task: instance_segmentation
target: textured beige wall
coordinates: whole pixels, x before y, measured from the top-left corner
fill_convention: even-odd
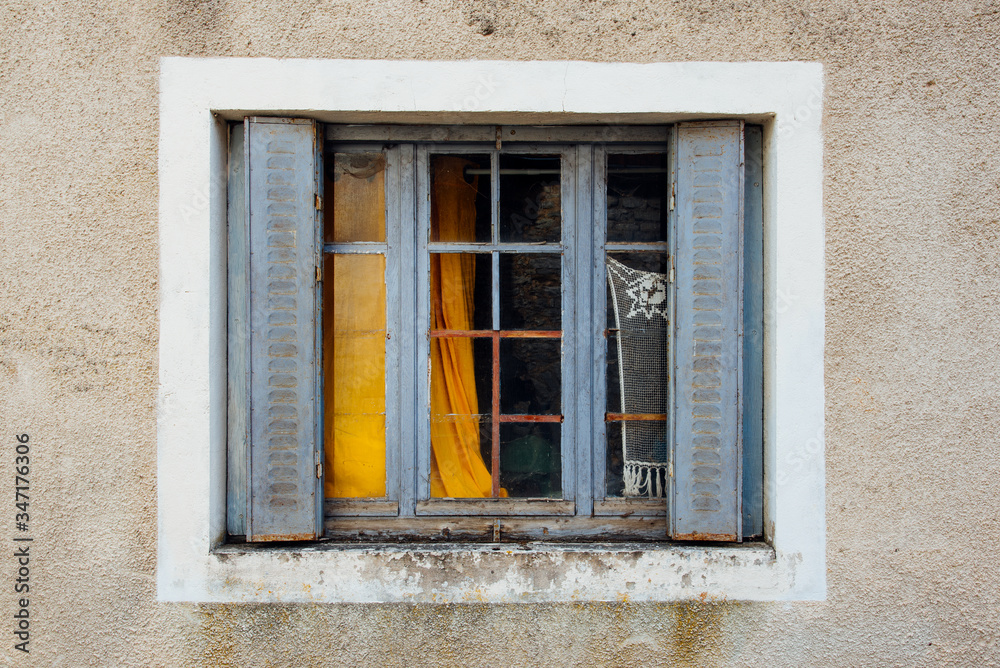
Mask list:
[[[1000,72],[997,65],[1000,9],[992,2],[725,2],[433,0],[235,2],[37,2],[5,0],[0,12],[0,482],[0,556],[13,544],[13,434],[28,431],[32,440],[32,656],[12,651],[12,558],[0,558],[0,653],[2,665],[494,665],[979,665],[1000,663],[999,399],[1000,283]],[[155,600],[156,533],[157,131],[157,59],[167,55],[331,58],[669,60],[808,60],[825,64],[825,202],[827,233],[827,434],[828,601],[822,603],[496,606],[241,606],[158,604]]]

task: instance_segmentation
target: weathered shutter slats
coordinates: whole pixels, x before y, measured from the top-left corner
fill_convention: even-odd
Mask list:
[[[740,541],[741,537],[741,394],[742,366],[743,129],[741,120],[682,124],[677,126],[675,152],[675,272],[674,401],[672,461],[671,537],[686,540]]]
[[[249,495],[246,535],[249,541],[312,540],[322,533],[322,480],[318,475],[322,442],[319,316],[320,216],[319,206],[320,168],[316,122],[297,119],[248,118],[246,122],[249,239],[250,339],[250,404]]]

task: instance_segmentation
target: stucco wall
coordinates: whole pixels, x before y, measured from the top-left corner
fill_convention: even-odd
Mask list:
[[[424,1],[236,3],[36,3],[13,0],[0,7],[0,468],[0,499],[13,496],[14,434],[29,433],[32,446],[31,656],[13,651],[12,623],[0,624],[0,663],[7,665],[844,665],[977,665],[1000,663],[1000,558],[998,434],[1000,199],[1000,74],[996,59],[1000,10],[989,2],[862,4],[829,2],[735,3]],[[159,57],[172,55],[330,58],[672,60],[804,60],[824,63],[826,76],[824,131],[827,264],[826,440],[828,600],[820,603],[586,604],[516,606],[289,605],[245,606],[156,603],[156,596],[157,96]],[[0,619],[13,614],[14,559],[0,556]],[[0,542],[13,546],[15,508],[0,508]]]

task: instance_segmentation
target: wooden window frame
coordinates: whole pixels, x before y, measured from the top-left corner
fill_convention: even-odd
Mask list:
[[[760,601],[826,600],[823,343],[824,333],[823,131],[824,67],[816,62],[750,62],[654,63],[216,59],[166,57],[160,60],[159,184],[160,316],[157,409],[157,476],[164,481],[157,494],[157,601],[240,602],[436,603],[448,602],[543,603],[591,601],[678,602],[704,599]],[[764,125],[766,191],[764,199],[765,434],[766,544],[712,545],[571,543],[426,545],[285,544],[268,546],[226,543],[226,195],[227,125],[249,114],[308,116],[331,123],[518,122],[631,124],[680,122],[693,118],[741,118]],[[551,569],[553,578],[533,578],[528,570]]]
[[[355,152],[382,151],[387,159],[385,243],[323,243],[323,253],[382,253],[386,254],[387,330],[402,334],[388,339],[386,349],[386,499],[324,499],[324,540],[351,541],[419,540],[426,541],[622,540],[667,541],[667,500],[607,496],[604,475],[607,443],[604,430],[605,383],[604,338],[606,276],[602,259],[606,246],[620,250],[630,245],[605,243],[607,153],[672,152],[676,125],[607,127],[327,125],[324,132],[327,148]],[[483,244],[455,245],[429,241],[429,155],[437,153],[559,153],[562,166],[563,239],[555,246],[503,244],[509,252],[562,252],[563,360],[561,452],[563,464],[563,499],[431,499],[429,493],[430,444],[428,383],[423,378],[429,353],[429,295],[426,281],[415,281],[417,310],[405,308],[407,276],[427,276],[429,253],[447,250],[483,251]],[[744,539],[762,536],[762,435],[754,435],[743,461]],[[761,163],[758,159],[745,178],[760,197]],[[762,367],[760,337],[746,356],[750,368]],[[744,298],[762,287],[748,280]],[[744,410],[760,406],[759,396],[744,403]],[[670,155],[670,183],[674,183],[674,155]],[[748,272],[762,272],[762,266],[750,262]],[[230,536],[239,538],[239,526],[230,525]],[[670,242],[655,247],[672,254]],[[760,230],[762,222],[758,219],[746,227]],[[423,406],[425,410],[405,410],[404,406]],[[494,174],[493,197],[499,197]],[[762,291],[751,300],[762,301]]]

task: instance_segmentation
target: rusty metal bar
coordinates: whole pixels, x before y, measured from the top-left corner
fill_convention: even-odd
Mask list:
[[[552,331],[538,330],[432,330],[428,334],[433,338],[491,338],[495,337],[506,338],[562,338],[562,330]]]
[[[500,422],[507,423],[563,423],[563,415],[501,415],[499,418]]]
[[[562,331],[527,330],[503,330],[499,332],[500,338],[562,338]]]
[[[667,414],[634,414],[612,413],[606,413],[605,419],[610,422],[623,421],[667,421]]]

